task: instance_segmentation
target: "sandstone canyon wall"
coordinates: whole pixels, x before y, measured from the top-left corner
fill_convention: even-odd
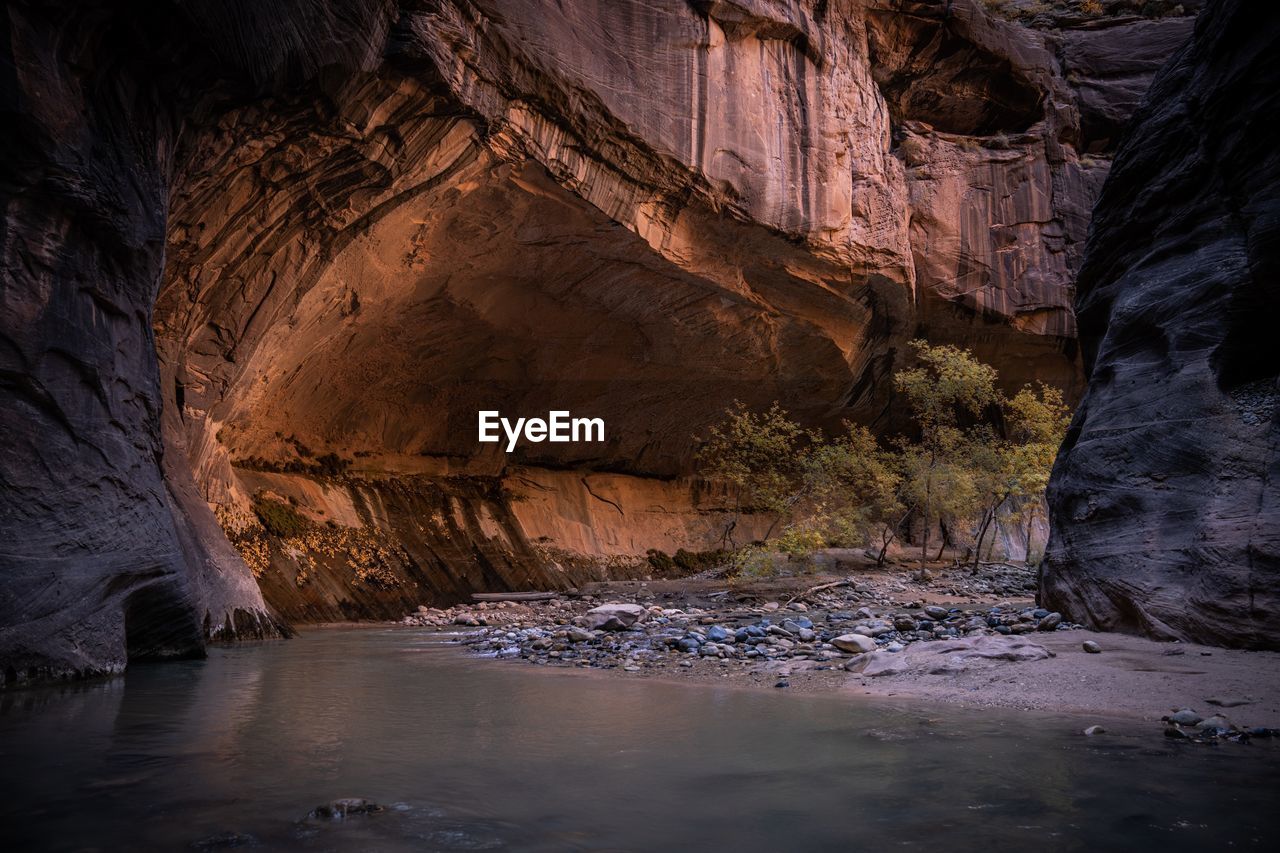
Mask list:
[[[1280,16],[1272,4],[1225,2],[1211,5],[1197,23],[1194,38],[1163,68],[1143,102],[1101,194],[1079,283],[1079,323],[1090,386],[1059,457],[1050,491],[1054,533],[1042,582],[1042,603],[1098,627],[1217,644],[1280,649],[1280,411],[1277,406],[1280,345],[1271,327],[1280,307],[1280,155],[1263,125],[1280,107]]]
[[[998,366],[1008,385],[1039,379],[1082,391],[1071,294],[1091,207],[1122,125],[1155,68],[1189,31],[1191,2],[1167,15],[1007,14],[979,2],[462,0],[423,2],[290,0],[282,3],[194,2],[131,11],[117,4],[9,3],[4,21],[3,312],[0,316],[0,561],[0,656],[9,682],[120,669],[127,658],[198,653],[205,638],[266,635],[280,630],[261,594],[295,619],[386,615],[408,603],[492,588],[571,583],[658,547],[713,547],[726,535],[727,503],[688,478],[694,437],[734,399],[763,405],[777,398],[811,424],[832,425],[847,417],[889,432],[902,423],[888,379],[911,337],[963,344]],[[561,407],[607,420],[604,445],[527,445],[510,456],[474,441],[477,408],[528,416]],[[258,536],[253,501],[265,493],[289,507],[311,531],[288,542]],[[572,555],[600,560],[574,569]]]

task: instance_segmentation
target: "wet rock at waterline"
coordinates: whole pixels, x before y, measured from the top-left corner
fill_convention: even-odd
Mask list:
[[[323,820],[341,820],[351,816],[370,815],[382,812],[384,808],[375,802],[364,798],[341,798],[316,807],[309,813],[308,818]]]

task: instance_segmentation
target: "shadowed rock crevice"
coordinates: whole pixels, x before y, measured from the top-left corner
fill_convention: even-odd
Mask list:
[[[943,132],[980,136],[1025,132],[1043,117],[1042,103],[1045,93],[1024,77],[1008,57],[993,53],[957,33],[957,22],[938,4],[913,4],[927,8],[909,12],[872,9],[868,16],[869,51],[875,77],[895,121],[920,120]]]
[[[131,661],[162,660],[204,656],[199,642],[199,626],[192,621],[192,612],[184,591],[159,584],[153,584],[131,593],[123,603],[123,617],[127,660]]]

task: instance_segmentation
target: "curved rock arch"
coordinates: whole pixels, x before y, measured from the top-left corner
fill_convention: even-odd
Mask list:
[[[0,606],[0,655],[23,680],[121,670],[128,657],[122,614],[142,589],[191,607],[185,643],[280,632],[255,580],[221,531],[210,504],[241,508],[275,474],[252,460],[302,471],[328,457],[382,478],[326,506],[356,526],[378,515],[439,518],[433,531],[400,530],[427,558],[412,581],[441,594],[548,579],[536,533],[552,529],[569,550],[602,548],[594,511],[614,512],[581,471],[611,471],[607,486],[657,514],[690,487],[670,480],[687,473],[692,435],[734,399],[783,402],[815,424],[853,417],[888,429],[896,416],[885,379],[903,342],[918,334],[963,343],[1000,365],[1010,383],[1041,377],[1080,392],[1070,288],[1092,199],[1106,166],[1078,158],[1078,96],[1064,80],[1058,37],[990,16],[978,2],[896,5],[984,57],[968,80],[972,121],[935,129],[910,93],[938,89],[884,48],[890,32],[858,2],[652,4],[475,0],[427,2],[290,0],[274,15],[249,2],[181,4],[167,16],[79,4],[13,4],[5,11],[11,61],[6,101],[16,129],[7,141],[0,376],[5,434],[0,515],[6,578]],[[525,412],[582,405],[611,424],[605,446],[544,446],[508,461],[467,441],[480,402]],[[513,507],[498,476],[511,461],[537,470],[526,494],[559,494],[565,506]],[[403,601],[371,594],[341,610],[280,598],[305,618],[370,614]],[[705,522],[681,519],[645,528],[707,538]],[[998,106],[981,107],[984,73]]]

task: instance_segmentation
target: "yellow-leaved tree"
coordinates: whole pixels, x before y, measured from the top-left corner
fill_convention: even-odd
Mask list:
[[[1059,390],[1042,384],[1023,388],[1009,399],[997,388],[997,371],[962,348],[911,341],[915,365],[894,375],[895,390],[903,396],[916,433],[883,442],[863,426],[844,423],[842,433],[831,439],[794,421],[776,402],[763,414],[736,402],[702,440],[697,456],[703,476],[725,482],[734,489],[738,510],[767,514],[771,521],[762,546],[792,556],[826,545],[876,547],[878,565],[910,516],[921,520],[920,565],[926,566],[932,529],[936,523],[944,532],[936,560],[951,540],[962,532],[971,541],[973,566],[978,567],[986,540],[1003,512],[1019,511],[1028,530],[1041,509],[1044,489],[1071,415]],[[780,524],[781,537],[769,544]]]

